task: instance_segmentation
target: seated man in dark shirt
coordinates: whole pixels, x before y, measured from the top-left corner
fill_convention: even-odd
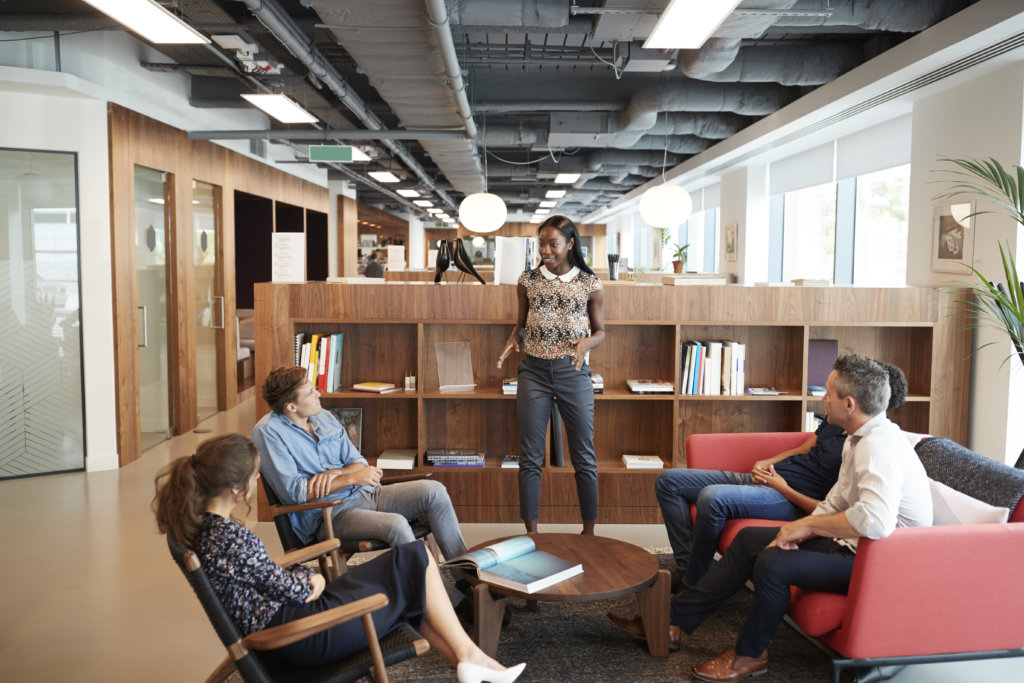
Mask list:
[[[824,421],[808,440],[800,446],[756,463],[750,473],[742,473],[681,468],[666,470],[656,478],[655,489],[681,578],[682,587],[692,587],[700,580],[712,563],[725,522],[735,518],[752,518],[791,521],[810,514],[836,482],[841,462],[842,450],[846,437],[842,429]],[[887,413],[903,405],[907,389],[906,379],[900,368],[881,362],[889,374],[891,394]],[[696,521],[691,520],[690,503],[696,504]]]
[[[371,278],[384,278],[382,267],[378,260],[376,253],[371,253],[369,257],[368,262],[364,270],[364,276]]]

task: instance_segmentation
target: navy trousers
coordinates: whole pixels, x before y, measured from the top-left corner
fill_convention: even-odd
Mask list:
[[[585,363],[579,371],[574,369],[572,357],[550,360],[527,356],[518,366],[517,408],[520,434],[519,493],[521,519],[530,521],[538,519],[542,468],[546,446],[546,430],[550,420],[552,400],[557,397],[559,410],[565,429],[571,463],[573,467],[582,520],[587,521],[597,520],[598,510],[597,466],[593,443],[594,398],[590,367]]]
[[[763,653],[784,617],[789,604],[791,586],[836,593],[847,593],[854,562],[853,550],[830,539],[818,537],[806,541],[796,550],[784,550],[777,547],[765,548],[777,535],[777,526],[742,529],[720,560],[712,566],[694,588],[685,591],[672,601],[670,622],[689,635],[719,606],[752,578],[754,586],[754,601],[749,615],[736,643],[736,654],[757,658]]]

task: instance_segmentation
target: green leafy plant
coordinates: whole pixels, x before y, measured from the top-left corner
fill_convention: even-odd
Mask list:
[[[677,243],[673,252],[673,260],[685,262],[687,258],[687,251],[690,244],[683,245],[681,246]]]
[[[1006,285],[1001,282],[994,284],[973,266],[967,266],[980,282],[968,281],[955,281],[956,285],[968,288],[974,296],[972,300],[963,302],[973,314],[976,325],[992,327],[1006,334],[1012,343],[1020,360],[1024,365],[1024,283],[1019,278],[1014,258],[1009,245],[1000,244],[999,248]],[[1024,226],[1024,168],[1015,164],[1010,171],[993,158],[973,159],[940,158],[941,162],[952,165],[952,178],[949,182],[949,189],[937,198],[948,198],[968,194],[977,196],[994,204],[1020,224]],[[976,211],[972,216],[994,212],[990,211]]]
[[[671,238],[671,228],[655,228],[658,232],[659,241],[662,247],[667,246]]]

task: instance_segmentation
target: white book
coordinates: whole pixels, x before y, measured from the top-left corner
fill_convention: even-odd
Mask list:
[[[739,344],[739,342],[733,352],[738,351],[738,358],[736,362],[736,395],[743,394],[745,389],[745,344]]]
[[[688,389],[690,377],[693,348],[691,342],[682,342],[683,348],[681,352],[681,360],[682,364],[681,371],[681,379],[679,389],[679,393],[684,395],[689,393]]]
[[[626,467],[630,469],[660,469],[664,467],[664,462],[658,455],[641,455],[623,454],[622,459]]]
[[[707,348],[707,360],[705,364],[706,369],[705,386],[705,395],[720,395],[721,391],[721,378],[722,344],[720,341],[710,341],[705,344]]]
[[[416,464],[416,449],[387,449],[381,453],[377,460],[376,467],[383,469],[414,469]]]
[[[311,349],[311,342],[304,342],[301,349],[301,355],[299,365],[300,367],[307,368],[309,364],[310,353]]]

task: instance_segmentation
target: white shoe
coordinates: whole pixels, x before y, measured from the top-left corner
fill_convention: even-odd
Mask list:
[[[457,665],[457,680],[461,683],[511,683],[517,679],[526,666],[525,662],[503,671],[499,671],[468,662],[462,662]]]

